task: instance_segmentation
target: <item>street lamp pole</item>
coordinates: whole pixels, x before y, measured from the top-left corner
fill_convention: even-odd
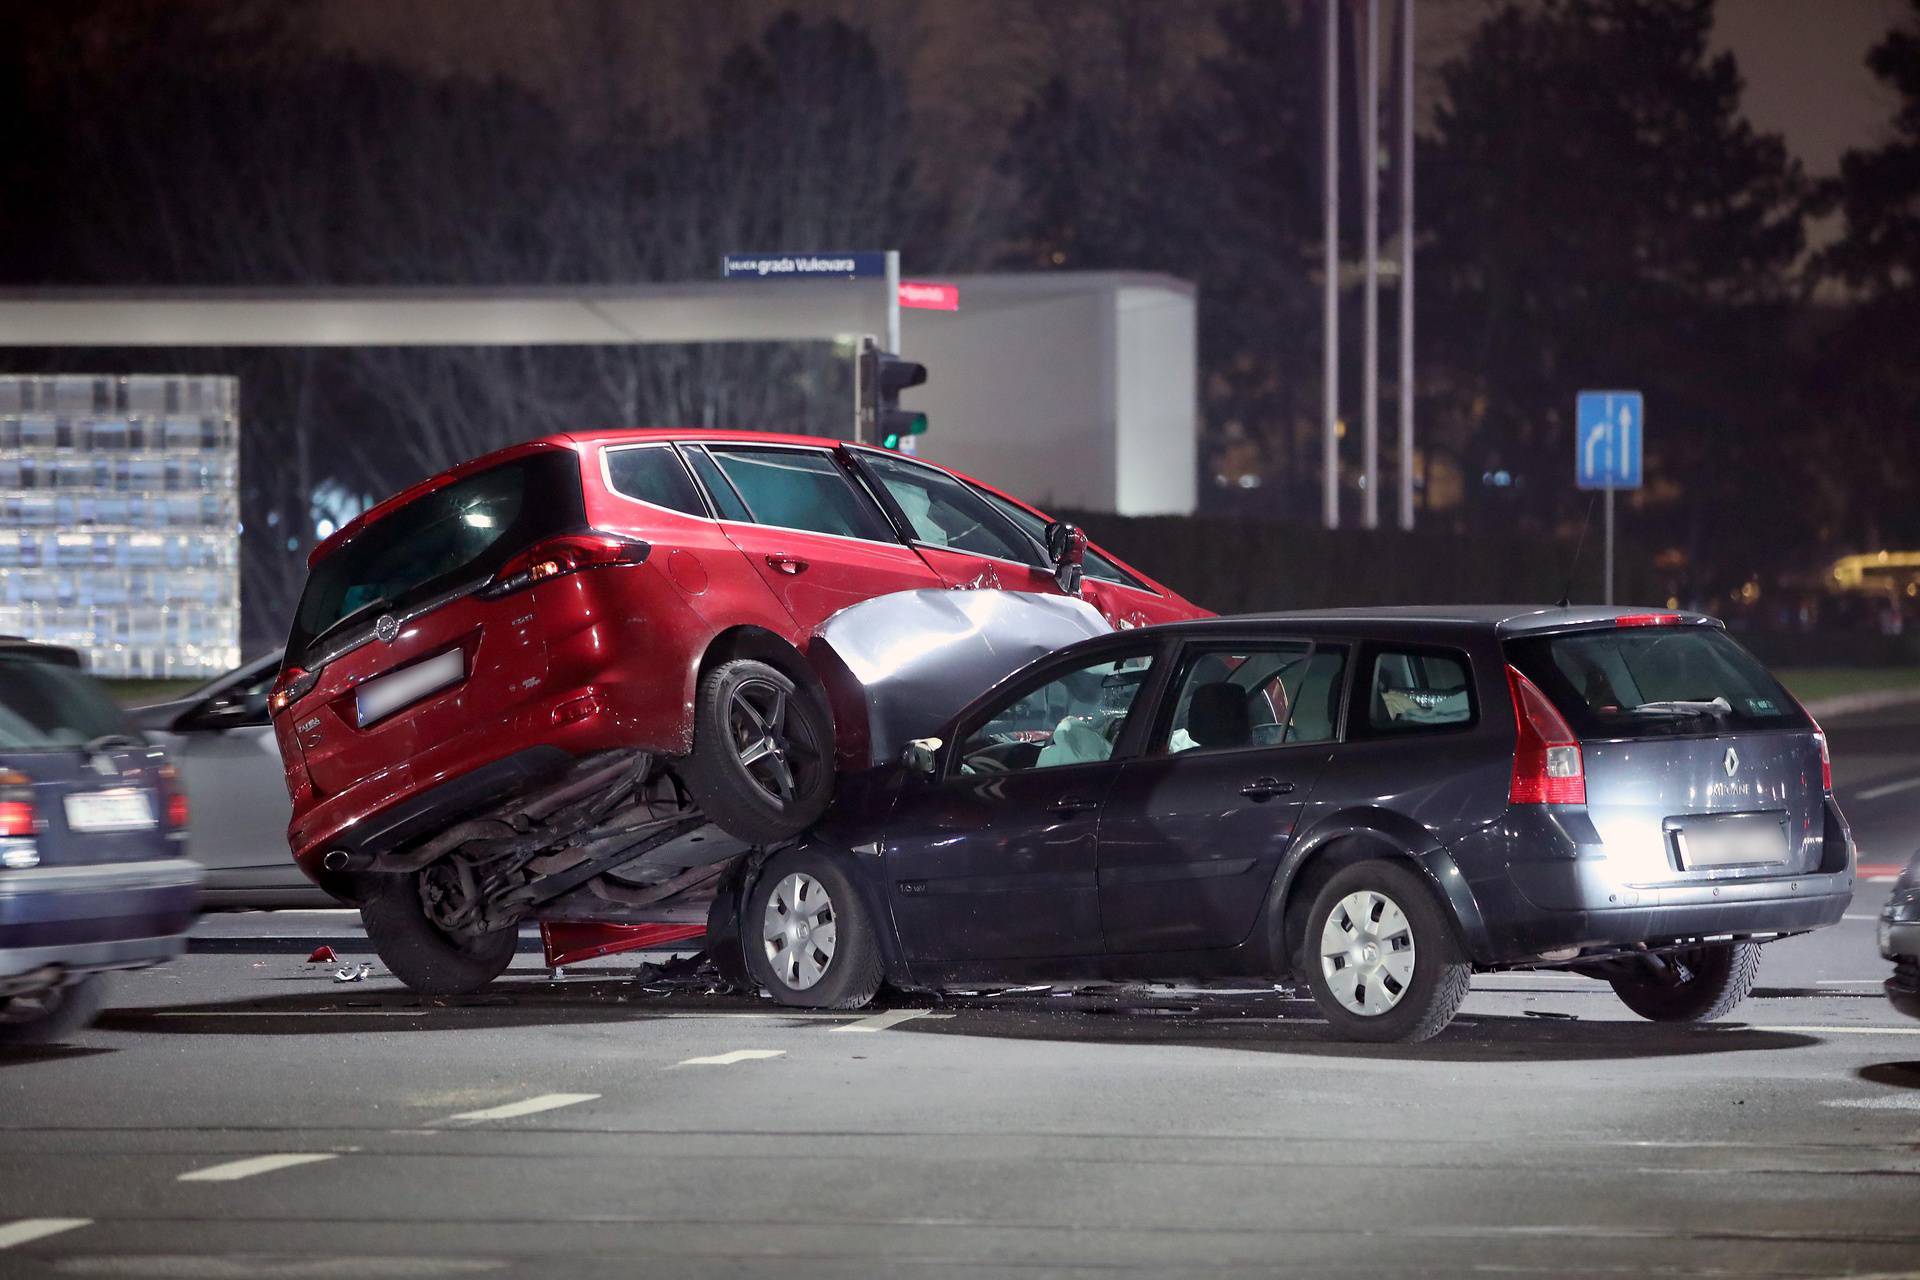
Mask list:
[[[1380,0],[1366,0],[1363,77],[1364,85],[1362,160],[1363,164],[1365,277],[1363,311],[1363,430],[1364,452],[1363,475],[1363,527],[1375,530],[1379,524],[1379,401],[1378,394],[1379,350],[1379,38]]]
[[[1322,70],[1323,82],[1323,318],[1322,455],[1323,521],[1327,529],[1339,527],[1338,397],[1339,391],[1339,323],[1338,40],[1340,0],[1322,0],[1323,31]]]
[[[1414,353],[1414,97],[1414,0],[1401,0],[1399,17],[1401,114],[1399,143],[1400,191],[1400,310],[1398,376],[1399,386],[1399,526],[1406,531],[1414,528],[1414,408],[1415,378]]]

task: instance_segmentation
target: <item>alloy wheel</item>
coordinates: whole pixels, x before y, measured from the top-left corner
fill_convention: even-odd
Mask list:
[[[798,871],[781,879],[768,899],[763,920],[763,942],[770,967],[785,985],[797,991],[811,988],[824,977],[833,960],[837,939],[836,913],[830,896],[819,880]]]
[[[1415,946],[1410,923],[1403,909],[1386,895],[1374,890],[1359,890],[1340,899],[1323,924],[1320,952],[1322,971],[1328,988],[1342,1007],[1362,1016],[1378,1016],[1392,1010],[1406,993],[1415,969]]]
[[[819,765],[819,747],[811,741],[804,719],[790,715],[791,701],[795,694],[767,680],[749,679],[737,685],[730,696],[727,713],[728,726],[741,767],[762,790],[785,805],[793,802],[800,788],[797,776]]]

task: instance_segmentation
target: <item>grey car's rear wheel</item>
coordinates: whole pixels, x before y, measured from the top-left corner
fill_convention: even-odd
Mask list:
[[[878,941],[851,880],[832,858],[812,850],[793,850],[769,861],[747,896],[739,928],[750,974],[780,1003],[802,1007],[848,1009],[866,1006],[881,985],[884,971]]]
[[[417,875],[391,876],[393,883],[368,898],[360,907],[365,930],[378,956],[392,974],[414,991],[429,995],[469,994],[486,986],[509,967],[517,947],[517,930],[510,928],[482,934],[458,936],[442,930],[426,914]]]
[[[1647,959],[1632,973],[1611,976],[1610,984],[1628,1008],[1646,1019],[1662,1022],[1700,1022],[1725,1016],[1750,994],[1756,982],[1762,945],[1750,942],[1706,945]]]
[[[1376,1042],[1418,1042],[1432,1037],[1448,1026],[1468,992],[1471,970],[1462,958],[1443,908],[1415,870],[1392,861],[1369,860],[1341,869],[1321,888],[1309,913],[1304,946],[1306,975],[1317,1005],[1340,1037]]]
[[[34,1045],[56,1043],[66,1040],[92,1023],[105,1003],[106,979],[102,974],[91,974],[72,984],[27,996],[17,996],[0,1002],[0,1045]]]
[[[708,817],[729,834],[751,843],[765,844],[797,835],[822,816],[832,795],[834,741],[831,716],[817,697],[779,669],[754,659],[737,659],[717,665],[701,679],[696,700],[693,751],[684,764],[684,782]]]

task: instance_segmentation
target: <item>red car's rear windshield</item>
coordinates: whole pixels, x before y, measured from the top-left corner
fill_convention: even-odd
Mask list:
[[[285,659],[290,666],[305,666],[318,652],[345,640],[363,625],[370,628],[381,614],[408,607],[465,584],[485,581],[515,554],[543,538],[585,526],[585,515],[576,454],[556,449],[500,464],[434,491],[381,518],[312,568],[296,613]]]
[[[1809,728],[1811,723],[1797,703],[1751,654],[1715,626],[1612,627],[1512,640],[1507,645],[1508,660],[1548,696],[1582,738],[1638,738],[1745,730]]]

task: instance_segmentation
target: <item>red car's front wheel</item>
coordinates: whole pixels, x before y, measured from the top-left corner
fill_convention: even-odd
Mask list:
[[[694,749],[683,766],[686,784],[708,817],[729,834],[752,843],[767,843],[797,835],[822,816],[831,797],[833,778],[833,733],[830,715],[814,694],[777,668],[753,659],[737,659],[717,665],[702,678],[696,699]]]

